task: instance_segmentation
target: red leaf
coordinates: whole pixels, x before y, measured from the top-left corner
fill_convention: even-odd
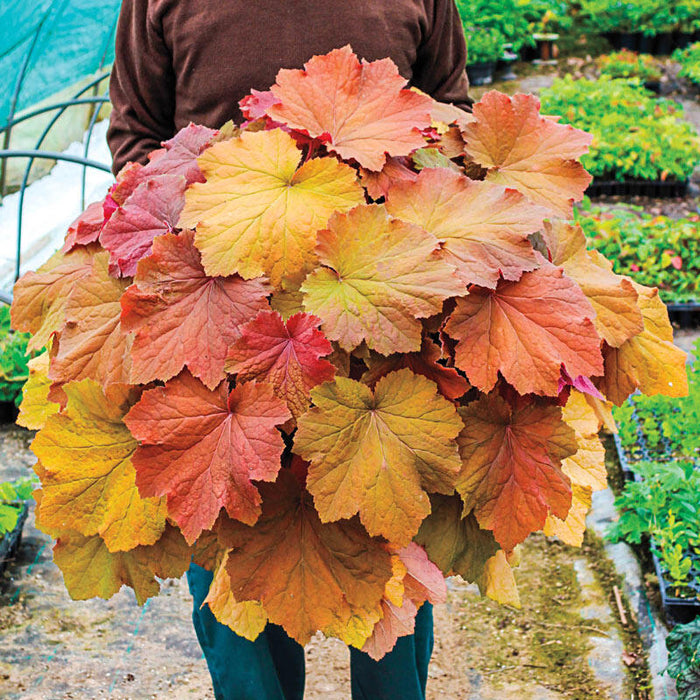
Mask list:
[[[180,235],[168,234],[154,239],[152,255],[140,261],[134,283],[122,297],[122,326],[129,331],[137,331],[132,350],[132,382],[146,384],[156,379],[167,380],[178,374],[185,366],[211,390],[224,378],[224,362],[228,347],[240,337],[240,327],[259,312],[268,308],[266,297],[269,291],[261,279],[245,281],[236,275],[229,277],[207,277],[202,267],[200,253],[194,246],[194,233],[184,230]]]
[[[64,254],[69,252],[79,245],[84,246],[97,241],[101,230],[105,221],[105,216],[103,206],[103,202],[94,202],[88,206],[84,212],[70,225],[62,250]]]
[[[152,153],[148,164],[143,168],[142,175],[148,178],[158,175],[168,174],[184,176],[188,184],[205,181],[197,164],[196,160],[211,143],[218,132],[207,127],[191,123],[183,128],[170,140],[163,142],[163,148]]]
[[[519,282],[500,282],[495,291],[473,288],[467,297],[458,299],[456,308],[444,328],[447,334],[458,341],[455,353],[455,364],[465,372],[470,382],[485,393],[495,386],[499,373],[522,394],[532,393],[553,396],[558,395],[562,364],[570,376],[597,376],[603,374],[600,339],[591,320],[595,313],[580,288],[558,268],[545,263],[540,269],[524,274]]]
[[[279,313],[268,311],[259,314],[256,318],[241,329],[241,336],[230,350],[226,364],[226,371],[237,374],[239,381],[257,380],[271,383],[279,397],[286,401],[295,418],[305,412],[309,404],[309,392],[314,386],[333,379],[336,369],[329,361],[319,359],[332,352],[332,346],[318,327],[321,322],[319,318],[305,313],[294,314],[285,324]]]
[[[463,498],[466,512],[473,511],[481,528],[492,530],[497,541],[506,550],[510,550],[532,532],[542,528],[549,512],[562,520],[566,519],[572,500],[570,480],[561,470],[561,461],[577,452],[578,446],[574,430],[563,421],[560,408],[521,401],[515,406],[510,405],[493,392],[459,410],[465,426],[457,439],[463,463],[463,470],[457,484],[457,490]]]
[[[360,170],[362,184],[366,188],[369,195],[372,199],[377,200],[382,197],[386,197],[391,186],[400,182],[412,182],[417,179],[418,173],[408,167],[408,159],[389,157],[380,172],[363,169]]]
[[[136,481],[141,495],[167,495],[169,516],[178,524],[190,544],[202,533],[213,526],[222,507],[234,518],[249,524],[255,523],[260,513],[261,496],[251,480],[274,481],[280,468],[280,459],[284,446],[281,435],[276,428],[291,417],[283,401],[274,396],[271,385],[250,383],[240,385],[229,393],[225,382],[212,392],[188,373],[184,373],[163,386],[147,391],[125,417],[126,426],[141,443],[132,459],[137,473]]]
[[[363,382],[372,386],[382,377],[393,371],[404,368],[409,368],[415,373],[426,377],[436,383],[441,394],[449,399],[454,400],[464,395],[470,388],[469,383],[453,368],[445,367],[437,362],[441,355],[439,347],[427,338],[423,338],[421,352],[394,354],[387,357],[372,353],[367,361],[369,369],[362,377]]]
[[[110,273],[116,276],[133,276],[136,272],[138,261],[150,253],[153,240],[156,236],[170,232],[175,228],[185,201],[186,178],[180,175],[163,175],[143,182],[120,208],[116,211],[105,225],[100,236],[100,244],[110,252]]]
[[[249,120],[257,120],[265,117],[268,110],[274,105],[279,104],[279,100],[274,95],[271,91],[260,91],[252,89],[250,94],[238,102],[244,117]]]

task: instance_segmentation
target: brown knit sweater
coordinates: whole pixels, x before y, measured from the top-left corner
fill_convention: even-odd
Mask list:
[[[117,30],[116,57],[110,87],[113,108],[108,136],[116,173],[128,160],[144,162],[148,153],[191,121],[215,128],[230,119],[241,120],[237,102],[253,88],[263,90],[271,87],[280,68],[300,68],[310,58],[349,43],[360,57],[371,61],[389,56],[409,82],[439,100],[465,106],[469,103],[464,37],[454,0],[124,0]]]

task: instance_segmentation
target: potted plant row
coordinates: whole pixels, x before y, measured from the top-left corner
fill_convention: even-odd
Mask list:
[[[621,516],[610,532],[612,539],[648,544],[658,579],[663,604],[669,618],[676,622],[687,622],[700,614],[700,512],[696,509],[700,496],[700,369],[697,364],[688,368],[689,393],[687,397],[672,400],[662,396],[633,396],[621,407],[613,409],[618,428],[616,443],[623,467],[627,470],[625,486],[615,502]],[[695,345],[696,357],[700,350],[700,340]]]
[[[591,197],[606,195],[638,195],[662,197],[677,197],[685,194],[689,177],[700,160],[700,138],[691,124],[685,120],[681,106],[669,100],[657,98],[647,90],[630,84],[629,80],[601,76],[597,81],[567,77],[555,81],[552,87],[542,92],[543,111],[561,117],[561,121],[591,132],[594,138],[589,153],[583,157],[583,163],[595,178],[586,193]]]
[[[695,215],[682,219],[673,219],[663,216],[651,216],[636,206],[623,209],[611,209],[591,208],[587,211],[579,210],[577,216],[588,236],[591,246],[612,260],[616,272],[630,277],[641,284],[652,284],[656,285],[673,321],[681,327],[696,327],[700,321],[700,216]]]
[[[593,31],[603,34],[616,50],[624,49],[657,55],[670,55],[674,49],[686,46],[697,39],[697,35],[700,28],[700,5],[697,0],[682,0],[677,3],[669,3],[664,0],[635,0],[624,2],[616,0],[582,0],[580,14],[581,20]]]

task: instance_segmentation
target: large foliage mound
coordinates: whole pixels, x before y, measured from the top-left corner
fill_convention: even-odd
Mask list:
[[[127,165],[103,203],[92,205],[70,229],[63,250],[15,286],[14,326],[33,333],[32,348],[50,348],[33,365],[20,420],[40,430],[33,444],[42,483],[36,520],[57,542],[54,555],[73,598],[108,597],[127,583],[140,601],[159,592],[158,578],[181,575],[192,559],[216,573],[208,601],[217,618],[253,639],[270,619],[303,644],[319,629],[380,657],[411,629],[419,605],[445,597],[444,575],[460,574],[497,600],[518,604],[513,574],[517,545],[537,530],[580,544],[592,490],[605,486],[603,450],[596,433],[609,414],[606,398],[619,404],[634,390],[680,395],[685,391],[684,355],[672,345],[671,329],[658,293],[613,273],[607,260],[587,250],[582,230],[565,222],[591,179],[577,160],[590,143],[589,135],[541,116],[535,97],[491,92],[468,115],[409,89],[389,60],[361,64],[348,47],[310,60],[303,70],[282,70],[270,92],[255,92],[242,102],[248,122],[216,131],[191,125],[153,154],[148,165]]]

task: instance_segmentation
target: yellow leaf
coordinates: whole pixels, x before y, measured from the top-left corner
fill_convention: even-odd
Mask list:
[[[231,589],[230,579],[226,569],[228,554],[226,552],[215,574],[207,596],[203,604],[207,604],[218,621],[232,629],[236,634],[253,642],[264,629],[267,623],[267,617],[261,603],[254,601],[236,602]]]
[[[637,389],[646,394],[661,394],[671,397],[681,397],[687,395],[688,390],[686,368],[686,354],[673,345],[673,334],[666,308],[658,294],[658,289],[646,287],[633,283],[639,295],[638,301],[644,320],[644,330],[618,348],[607,348],[605,354],[605,375],[600,381],[600,387],[606,396],[617,405],[621,405],[627,397]]]
[[[150,545],[157,541],[165,527],[166,510],[165,499],[140,497],[135,482],[135,472],[131,459],[137,445],[122,420],[130,404],[128,388],[114,388],[105,395],[99,385],[88,379],[64,386],[69,401],[64,412],[50,417],[33,442],[32,449],[44,466],[43,497],[39,510],[41,523],[51,535],[70,529],[84,536],[100,535],[111,552],[131,550],[138,545]]]
[[[193,184],[186,193],[186,204],[179,223],[181,227],[198,228],[194,243],[201,253],[203,266],[209,276],[226,276],[238,273],[247,279],[267,274],[276,289],[297,285],[313,267],[317,231],[325,226],[332,213],[348,210],[364,201],[364,195],[354,170],[332,158],[311,159],[299,167],[302,155],[293,138],[279,129],[242,134],[238,138],[215,144],[204,152],[197,162],[207,181]]]
[[[60,410],[60,405],[48,400],[49,392],[52,382],[48,377],[49,363],[49,353],[46,351],[28,362],[29,377],[23,388],[23,397],[17,422],[21,426],[33,430],[39,430],[43,428],[48,418]]]
[[[562,520],[553,515],[549,515],[543,529],[545,535],[558,537],[562,541],[567,544],[578,547],[582,546],[586,524],[586,515],[592,504],[590,488],[574,483],[572,487],[572,506],[566,519]]]
[[[452,266],[437,257],[438,240],[416,225],[390,218],[382,205],[366,205],[332,218],[328,229],[320,232],[317,252],[323,266],[313,271],[302,285],[305,309],[323,320],[322,330],[330,340],[337,340],[342,348],[350,351],[366,340],[368,347],[382,354],[417,351],[421,348],[421,319],[440,313],[444,299],[466,293],[466,286],[454,276]]]
[[[322,521],[333,521],[351,517],[357,513],[370,534],[384,536],[398,546],[407,545],[431,509],[426,491],[451,494],[461,466],[455,439],[463,425],[453,405],[437,393],[437,384],[404,368],[387,375],[378,382],[374,393],[365,384],[339,377],[310,391],[315,407],[299,418],[294,450],[310,463],[307,484]]]

